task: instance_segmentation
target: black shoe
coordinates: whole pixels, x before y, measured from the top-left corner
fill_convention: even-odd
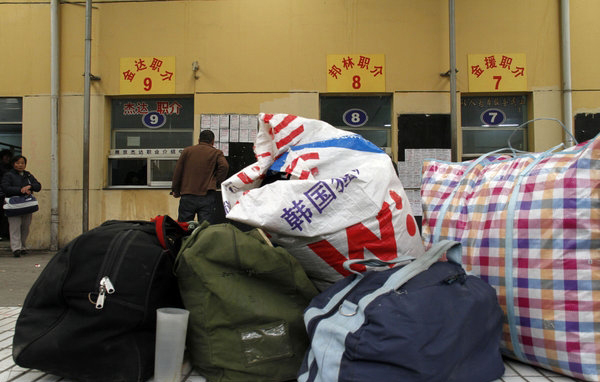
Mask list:
[[[24,255],[28,254],[28,251],[23,249],[24,250],[20,250],[20,255]]]
[[[19,250],[17,250],[13,252],[14,257],[21,257],[21,251]]]

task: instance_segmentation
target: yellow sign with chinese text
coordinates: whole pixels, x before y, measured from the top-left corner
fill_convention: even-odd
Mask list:
[[[120,59],[120,94],[175,94],[175,57],[153,56],[145,57],[129,57]]]
[[[383,54],[351,54],[349,55],[327,55],[327,92],[385,92],[385,58]]]
[[[526,54],[468,54],[469,82],[469,92],[492,92],[523,91],[527,91],[527,79]]]

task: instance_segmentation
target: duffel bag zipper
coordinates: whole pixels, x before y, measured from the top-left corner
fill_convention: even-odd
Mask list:
[[[123,256],[118,257],[121,253],[125,253],[135,238],[138,231],[132,230],[127,230],[119,233],[111,242],[106,252],[106,255],[98,273],[98,296],[95,302],[91,299],[92,291],[89,295],[89,300],[95,305],[96,309],[103,309],[107,294],[114,294],[116,290],[113,284],[112,280],[115,280],[119,270]]]

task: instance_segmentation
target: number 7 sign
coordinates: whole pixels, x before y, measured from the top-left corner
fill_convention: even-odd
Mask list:
[[[497,53],[493,54],[468,54],[468,68],[469,92],[495,92],[518,91],[527,91],[527,70],[525,54],[509,53]]]

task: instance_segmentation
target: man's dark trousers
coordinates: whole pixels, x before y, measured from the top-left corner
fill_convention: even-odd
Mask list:
[[[215,218],[217,198],[216,191],[210,190],[205,196],[187,194],[181,196],[179,205],[178,216],[178,221],[183,222],[193,221],[197,213],[199,222],[206,220],[211,224],[215,224]]]

